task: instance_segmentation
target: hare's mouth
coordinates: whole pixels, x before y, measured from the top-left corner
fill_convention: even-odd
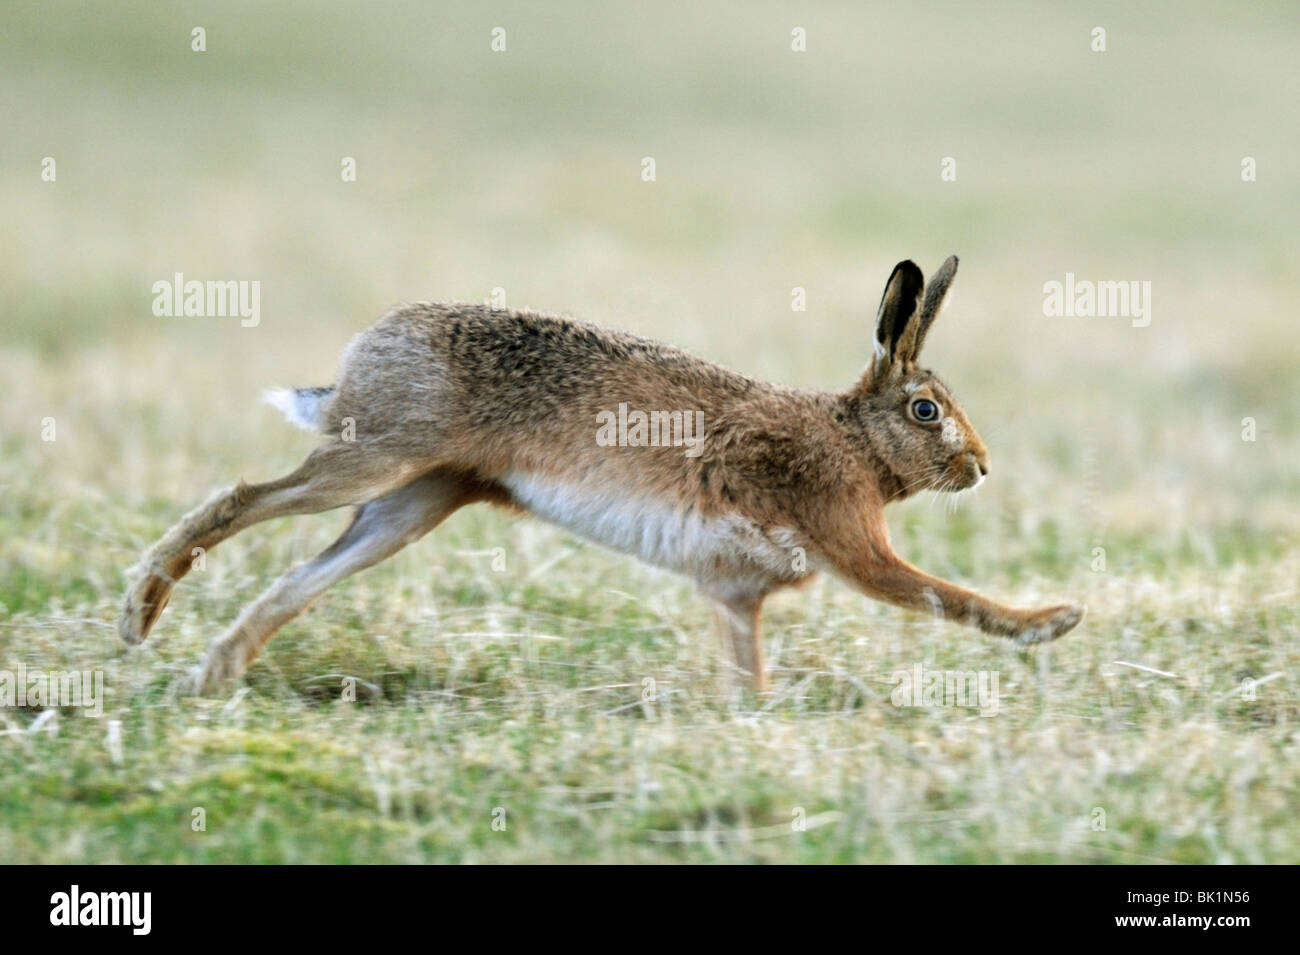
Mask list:
[[[956,492],[975,489],[984,481],[987,472],[973,453],[966,452],[959,455],[952,460],[947,471],[946,479],[941,485],[942,489]]]

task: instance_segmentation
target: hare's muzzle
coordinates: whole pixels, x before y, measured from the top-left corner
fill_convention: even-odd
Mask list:
[[[989,465],[987,454],[968,451],[962,454],[954,469],[959,475],[958,489],[964,490],[976,487],[982,482],[989,472]]]

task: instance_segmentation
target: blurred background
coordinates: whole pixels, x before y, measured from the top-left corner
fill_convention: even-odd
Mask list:
[[[0,595],[10,658],[40,651],[85,665],[119,652],[112,633],[125,567],[174,519],[217,485],[281,475],[313,446],[257,400],[265,386],[329,384],[346,341],[397,301],[485,298],[502,288],[508,305],[560,312],[665,340],[754,376],[826,390],[847,387],[866,363],[880,288],[896,261],[911,256],[929,273],[951,252],[962,256],[954,296],[927,344],[926,362],[952,385],[991,450],[992,479],[954,513],[930,495],[897,507],[891,519],[901,550],[925,568],[1020,602],[1056,595],[1089,601],[1091,642],[1112,638],[1131,651],[1152,628],[1217,612],[1220,644],[1262,626],[1269,668],[1293,668],[1295,623],[1266,616],[1295,602],[1297,575],[1297,211],[1300,207],[1299,10],[1282,4],[822,4],[340,3],[18,3],[0,13],[0,377],[6,397],[0,429]],[[473,510],[370,581],[419,580],[420,598],[533,607],[550,586],[599,608],[604,568],[616,565],[619,589],[662,588],[655,611],[688,628],[705,618],[684,587],[593,549],[518,590],[460,555],[499,544],[537,568],[572,540]],[[271,574],[326,544],[346,516],[272,525],[277,544],[239,538],[210,578],[182,586],[160,670],[191,657]],[[260,281],[262,319],[155,317],[152,284],[180,272],[188,279]],[[1151,282],[1151,322],[1044,315],[1044,283],[1077,279]],[[859,607],[829,582],[776,615],[796,627],[812,606]],[[896,625],[898,612],[879,610],[872,627]],[[456,584],[422,578],[432,561]],[[807,311],[792,311],[793,288],[806,290]],[[42,181],[44,158],[56,160],[57,180]],[[794,29],[806,30],[806,52],[791,49]],[[945,647],[977,641],[946,630]]]
[[[7,6],[3,39],[3,291],[10,441],[29,451],[34,419],[54,414],[85,455],[48,475],[129,496],[176,481],[206,483],[234,448],[251,473],[275,473],[299,454],[255,396],[270,383],[329,383],[345,340],[398,300],[483,299],[500,287],[509,305],[561,312],[662,338],[757,376],[808,387],[843,388],[864,365],[879,288],[896,260],[912,256],[929,272],[951,251],[963,257],[956,299],[927,352],[989,438],[997,477],[984,495],[1053,496],[1059,519],[1117,520],[1167,535],[1204,521],[1277,522],[1296,509],[1261,512],[1287,472],[1296,427],[1294,310],[1300,73],[1294,70],[1295,10],[1105,4],[1074,13],[1025,2],[975,12],[962,5],[816,5],[796,14],[780,4],[631,6],[620,12],[583,5],[277,4],[16,4]],[[261,281],[262,324],[153,316],[151,284],[173,276]],[[1043,285],[1069,272],[1081,279],[1151,281],[1153,322],[1043,316]],[[1091,453],[1100,465],[1094,515],[1078,507],[1081,481],[1062,467]],[[1260,440],[1243,446],[1240,419],[1256,417]],[[791,311],[791,288],[806,288],[807,312]],[[205,28],[207,52],[191,51],[193,27]],[[806,29],[807,52],[791,51],[793,28]],[[57,182],[41,181],[45,156],[57,160]],[[1257,160],[1257,182],[1241,181],[1245,156]],[[1094,26],[1106,29],[1106,52],[1092,52]],[[343,157],[356,159],[356,182],[342,181]],[[495,26],[505,29],[506,52],[490,49]],[[656,181],[641,181],[645,156],[655,158]],[[166,415],[165,437],[139,427]],[[940,179],[945,157],[955,160],[956,181]],[[1057,456],[1042,468],[1045,440]]]

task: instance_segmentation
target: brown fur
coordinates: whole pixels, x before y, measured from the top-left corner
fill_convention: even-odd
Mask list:
[[[945,384],[916,363],[919,350],[942,305],[957,264],[953,256],[925,289],[919,269],[907,261],[894,269],[877,315],[877,354],[857,385],[840,394],[797,390],[759,382],[656,342],[561,317],[459,304],[416,304],[394,310],[357,338],[346,352],[337,386],[305,393],[320,402],[318,422],[328,438],[296,471],[280,480],[223,491],[176,524],[145,556],[143,574],[128,595],[120,629],[130,643],[145,639],[198,546],[208,549],[253,523],[273,517],[359,504],[355,522],[331,548],[274,584],[213,646],[195,682],[199,691],[241,674],[277,629],[341,577],[388,557],[463,505],[483,500],[532,510],[526,498],[535,493],[574,527],[593,522],[591,533],[693,577],[717,602],[738,663],[760,691],[767,687],[758,622],[762,601],[771,591],[806,580],[816,567],[827,567],[871,596],[908,608],[931,611],[1025,643],[1053,639],[1076,625],[1083,611],[1070,605],[1019,611],[923,573],[892,553],[883,512],[885,505],[925,489],[960,490],[988,473],[987,451]],[[596,417],[621,403],[633,409],[701,411],[708,431],[698,458],[679,447],[602,447],[595,441]],[[920,397],[938,403],[944,420],[924,424],[908,408]]]

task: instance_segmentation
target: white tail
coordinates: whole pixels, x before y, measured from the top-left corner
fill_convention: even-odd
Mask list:
[[[313,387],[315,388],[274,388],[266,390],[263,394],[264,401],[281,411],[289,422],[309,431],[318,431],[322,430],[321,410],[322,404],[333,394],[334,388]]]

